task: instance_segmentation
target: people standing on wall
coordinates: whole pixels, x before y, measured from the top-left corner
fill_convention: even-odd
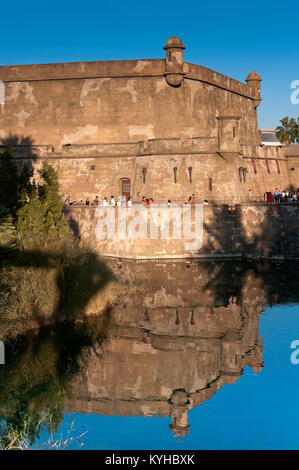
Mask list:
[[[149,198],[145,198],[145,197],[144,195],[141,201],[143,205],[147,207],[148,205],[149,207],[150,202]]]
[[[98,196],[96,196],[93,202],[93,205],[97,205],[95,206],[99,205],[99,200]]]
[[[277,204],[278,203],[280,198],[280,194],[278,188],[275,188],[274,195],[274,200]]]
[[[127,204],[128,207],[131,207],[132,206],[132,202],[131,197],[128,197]]]
[[[104,197],[102,204],[104,206],[108,206],[108,202],[106,197]]]
[[[193,202],[192,203],[192,198],[190,195],[188,199],[188,204],[192,204]]]
[[[192,194],[191,198],[192,200],[192,204],[196,204],[196,198],[195,194]]]
[[[112,194],[110,201],[110,205],[115,206],[116,204],[115,200],[113,195]]]
[[[71,199],[69,194],[68,194],[64,202],[64,205],[68,206],[66,205],[71,205]]]
[[[86,204],[85,202],[86,206],[88,206],[90,205],[90,200],[88,197],[86,200]]]

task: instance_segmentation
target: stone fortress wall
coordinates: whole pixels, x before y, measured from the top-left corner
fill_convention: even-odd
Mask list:
[[[262,147],[257,120],[257,108],[260,102],[260,76],[255,72],[249,73],[245,84],[201,66],[185,62],[183,55],[184,47],[180,39],[173,37],[165,45],[166,59],[159,59],[10,66],[0,67],[0,78],[5,84],[5,104],[0,105],[0,134],[2,145],[13,144],[14,153],[20,164],[29,161],[37,169],[46,158],[58,169],[62,192],[71,194],[73,200],[122,194],[124,179],[128,179],[133,200],[139,200],[144,195],[153,197],[158,202],[169,199],[181,201],[194,192],[201,201],[236,203],[248,201],[250,188],[254,200],[262,199],[264,192],[278,187],[282,189],[290,186],[288,165],[284,147]]]
[[[191,212],[184,217],[184,205],[179,205],[179,219],[172,208],[165,207],[161,218],[157,210],[156,217],[152,217],[151,212],[156,207],[146,208],[140,205],[133,206],[133,210],[131,215],[127,212],[123,221],[118,208],[99,208],[83,206],[68,206],[65,210],[66,216],[75,234],[79,240],[88,244],[102,255],[122,258],[145,259],[208,258],[234,257],[239,258],[299,258],[299,240],[298,236],[299,218],[299,204],[248,204],[233,205],[211,204],[200,207],[186,206]],[[122,231],[119,232],[120,221],[125,222],[125,238]],[[189,231],[184,231],[184,221],[190,222]],[[174,225],[179,226],[179,237],[175,230]],[[109,216],[109,211],[113,211],[112,216],[112,224]],[[164,231],[166,223],[169,231]],[[131,234],[136,230],[136,235]]]

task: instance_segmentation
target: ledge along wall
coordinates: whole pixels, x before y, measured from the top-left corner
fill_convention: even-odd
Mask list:
[[[299,204],[244,204],[235,206],[221,205],[204,205],[202,215],[202,230],[197,226],[197,240],[202,236],[202,243],[194,244],[195,238],[186,238],[182,232],[182,237],[178,239],[172,239],[173,218],[171,209],[165,208],[170,211],[169,236],[161,239],[162,229],[158,229],[156,240],[151,237],[150,226],[150,209],[145,209],[146,217],[140,220],[148,228],[144,239],[120,238],[117,231],[118,223],[118,209],[111,208],[114,212],[116,231],[103,227],[101,220],[105,213],[99,214],[96,208],[84,206],[65,208],[65,213],[74,232],[80,241],[88,242],[98,253],[105,256],[140,259],[205,258],[237,257],[260,258],[299,258],[299,239],[298,235],[299,219]],[[191,209],[192,232],[196,229],[194,205]],[[136,212],[136,216],[126,216],[126,228],[130,227],[134,218],[139,216]],[[104,233],[101,240],[97,235],[100,231]]]

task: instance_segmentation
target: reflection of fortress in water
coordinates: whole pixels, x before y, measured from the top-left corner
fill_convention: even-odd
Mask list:
[[[260,371],[262,366],[262,342],[258,339],[259,317],[267,301],[262,281],[249,270],[242,274],[236,268],[229,276],[226,269],[223,273],[223,264],[201,263],[147,263],[145,267],[144,263],[125,263],[119,271],[125,278],[142,281],[143,291],[129,298],[113,312],[116,328],[111,333],[109,342],[89,356],[85,366],[72,382],[73,398],[66,403],[66,408],[73,412],[89,412],[106,415],[171,417],[171,430],[177,437],[188,433],[188,411],[206,401],[225,384],[232,384],[240,377],[245,366],[250,366],[255,372]]]

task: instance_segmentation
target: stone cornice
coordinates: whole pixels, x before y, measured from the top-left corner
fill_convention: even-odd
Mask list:
[[[165,72],[165,59],[148,59],[146,60],[132,60],[110,61],[77,62],[67,63],[63,63],[24,65],[0,66],[0,79],[5,82],[30,81],[87,79],[98,78],[123,78],[151,76],[163,76]]]
[[[196,64],[184,63],[185,79],[200,81],[217,87],[248,98],[254,99],[252,93],[247,84],[240,82],[229,77],[207,68]]]
[[[11,146],[15,159],[75,159],[117,157],[144,157],[154,155],[158,156],[183,155],[200,155],[217,154],[218,150],[218,137],[193,137],[195,138],[181,139],[174,138],[170,139],[154,139],[146,141],[133,142],[129,143],[111,143],[79,144],[65,145],[59,148],[49,145],[27,145]],[[241,154],[244,159],[286,159],[284,149],[274,146],[262,147],[258,145],[247,145],[241,142]],[[0,151],[6,147],[1,146]]]
[[[6,83],[13,82],[25,82],[60,80],[90,79],[101,78],[131,78],[154,77],[164,77],[165,73],[165,59],[141,59],[139,60],[101,61],[64,63],[42,64],[0,66],[0,80]],[[185,62],[183,68],[185,79],[203,82],[211,85],[251,99],[255,98],[250,87],[246,84],[233,79],[203,66],[198,65]]]

